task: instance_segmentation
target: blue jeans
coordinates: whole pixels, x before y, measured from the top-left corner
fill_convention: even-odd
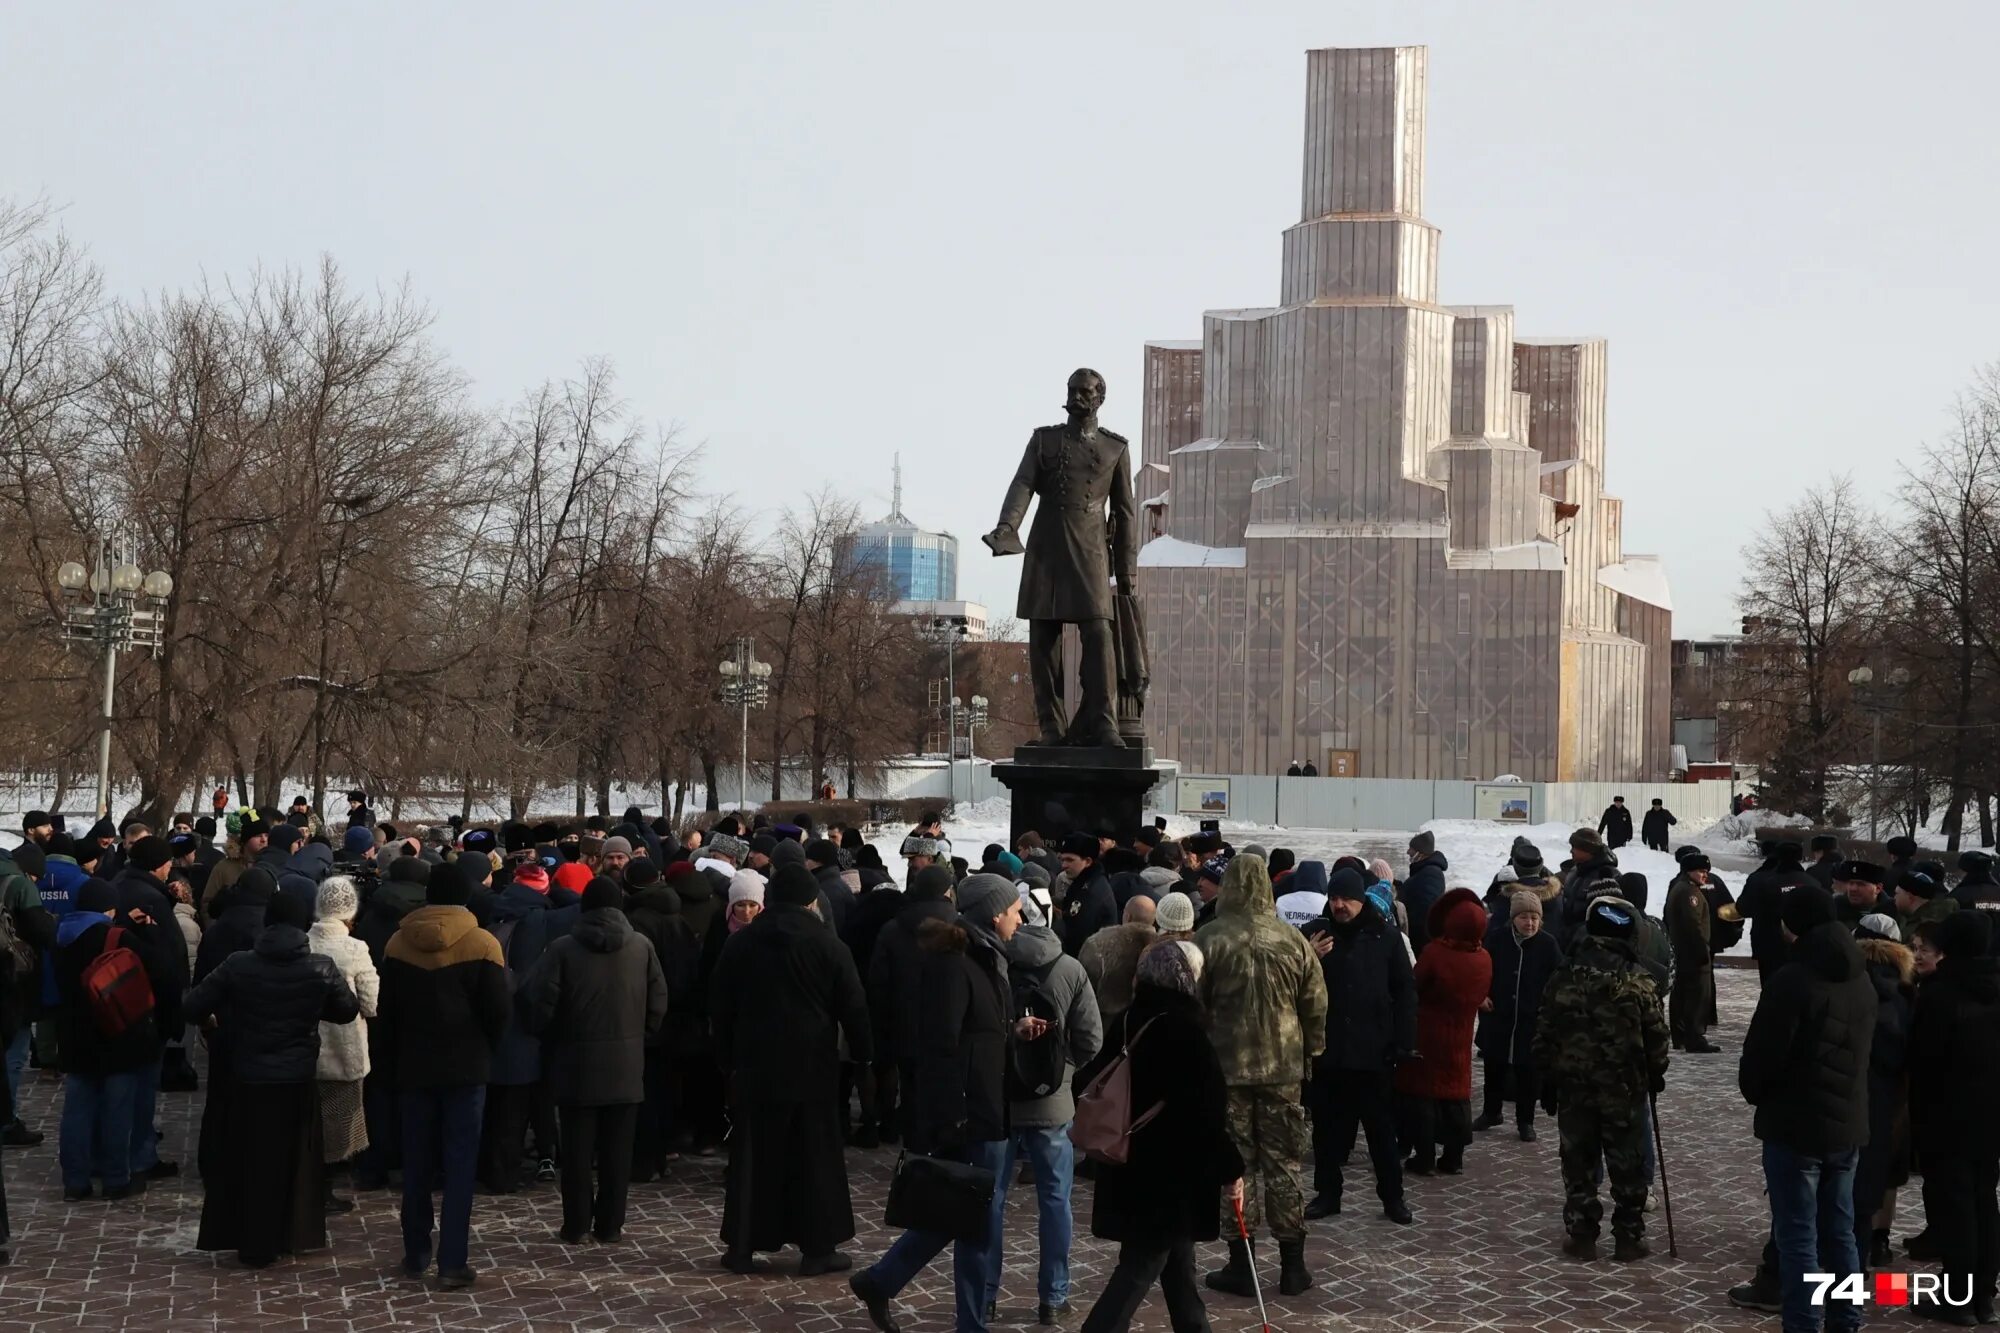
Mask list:
[[[997,1263],[988,1256],[1001,1245],[1008,1169],[1012,1159],[1012,1144],[1006,1140],[968,1144],[958,1159],[995,1172],[996,1184],[988,1234],[981,1242],[956,1242],[954,1250],[955,1333],[986,1333],[986,1307],[997,1291],[991,1274]],[[904,1233],[877,1262],[857,1277],[857,1281],[886,1298],[894,1298],[947,1246],[955,1243],[938,1233],[911,1231]]]
[[[1018,1128],[1007,1147],[1003,1177],[1011,1180],[1017,1158],[1024,1153],[1034,1168],[1038,1222],[1039,1260],[1037,1279],[1038,1299],[1041,1304],[1060,1305],[1067,1302],[1069,1287],[1069,1260],[1073,1237],[1072,1194],[1075,1151],[1066,1125],[1049,1128]],[[998,1296],[1005,1246],[994,1245],[989,1252],[989,1292]]]
[[[158,1163],[158,1136],[155,1123],[161,1072],[160,1058],[156,1056],[132,1072],[134,1080],[130,1136],[130,1167],[134,1175],[144,1175]]]
[[[470,1086],[401,1091],[398,1096],[403,1152],[402,1228],[405,1266],[416,1273],[428,1268],[431,1256],[432,1180],[441,1164],[444,1179],[442,1208],[438,1215],[437,1263],[441,1274],[468,1267],[469,1226],[481,1133],[485,1085]]]
[[[130,1155],[137,1077],[133,1070],[96,1077],[74,1074],[64,1076],[64,1101],[60,1118],[58,1156],[65,1190],[90,1189],[93,1175],[100,1176],[107,1191],[129,1185],[134,1170]]]
[[[1853,1149],[1823,1156],[1804,1155],[1777,1142],[1763,1143],[1763,1161],[1783,1293],[1782,1326],[1786,1333],[1818,1333],[1821,1309],[1811,1304],[1811,1290],[1802,1275],[1820,1271],[1840,1277],[1861,1271],[1853,1223],[1852,1190],[1859,1152]],[[1860,1307],[1836,1300],[1825,1305],[1826,1327],[1836,1333],[1852,1333],[1861,1323]]]

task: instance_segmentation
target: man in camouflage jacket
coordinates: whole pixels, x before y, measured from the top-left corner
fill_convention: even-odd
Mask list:
[[[1305,1205],[1300,1174],[1308,1138],[1301,1093],[1313,1059],[1324,1049],[1328,999],[1319,960],[1303,934],[1278,917],[1264,857],[1241,853],[1228,864],[1217,899],[1214,919],[1196,933],[1194,942],[1205,958],[1199,982],[1208,1026],[1227,1084],[1227,1120],[1230,1134],[1245,1162],[1244,1217],[1254,1236],[1260,1210],[1281,1250],[1281,1293],[1295,1296],[1312,1285],[1304,1265]],[[1232,1241],[1229,1267],[1207,1276],[1210,1288],[1247,1296],[1253,1294],[1250,1243]]]
[[[1543,1077],[1543,1105],[1557,1119],[1564,1190],[1565,1253],[1579,1259],[1594,1259],[1602,1214],[1597,1188],[1600,1166],[1610,1179],[1616,1260],[1633,1260],[1645,1257],[1643,1210],[1647,1187],[1644,1165],[1645,1107],[1648,1095],[1663,1089],[1670,1037],[1654,983],[1635,956],[1633,942],[1640,917],[1628,903],[1600,897],[1586,910],[1586,934],[1569,961],[1548,983],[1533,1043],[1534,1060]]]

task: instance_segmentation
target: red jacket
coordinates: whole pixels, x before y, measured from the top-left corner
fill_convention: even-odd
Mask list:
[[[1459,887],[1443,895],[1429,912],[1430,939],[1416,963],[1418,1060],[1399,1064],[1394,1081],[1397,1092],[1445,1101],[1468,1100],[1471,1095],[1471,1050],[1479,1005],[1489,996],[1493,961],[1482,945],[1488,917],[1476,893]]]

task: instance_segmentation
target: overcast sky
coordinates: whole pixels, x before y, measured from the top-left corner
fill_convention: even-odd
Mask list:
[[[892,451],[904,452],[907,513],[961,537],[961,592],[1010,615],[1019,563],[992,560],[979,543],[1031,426],[1060,419],[1064,376],[1081,363],[1107,373],[1106,423],[1138,440],[1141,342],[1198,336],[1201,310],[1275,302],[1281,229],[1297,219],[1306,47],[1429,44],[1427,215],[1443,229],[1442,300],[1515,305],[1520,333],[1610,338],[1609,488],[1627,500],[1627,548],[1667,559],[1683,636],[1733,630],[1736,553],[1767,510],[1836,469],[1885,494],[1976,364],[1998,358],[1994,54],[2000,5],[1967,4],[1305,3],[1221,5],[1205,0],[979,6],[749,3],[11,5],[0,19],[0,194],[52,199],[124,295],[333,255],[362,283],[409,280],[437,311],[436,335],[494,406],[596,354],[612,358],[633,408],[707,443],[707,479],[768,510],[827,481],[886,511]]]

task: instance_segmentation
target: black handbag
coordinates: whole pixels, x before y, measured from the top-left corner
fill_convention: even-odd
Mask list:
[[[892,1229],[921,1231],[944,1235],[956,1241],[983,1241],[989,1233],[996,1180],[992,1170],[948,1159],[904,1154],[899,1157],[886,1200],[885,1224]]]

